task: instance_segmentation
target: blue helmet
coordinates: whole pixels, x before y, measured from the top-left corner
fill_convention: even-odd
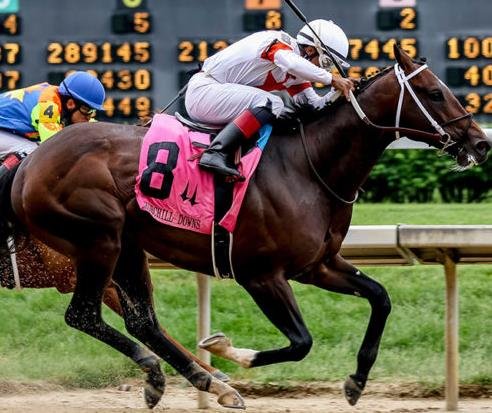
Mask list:
[[[105,98],[105,91],[103,86],[99,80],[95,77],[86,72],[81,71],[77,71],[72,73],[63,80],[59,87],[59,92],[61,95],[68,96],[74,99],[76,99],[84,103],[91,108],[99,110],[104,110],[103,105]]]

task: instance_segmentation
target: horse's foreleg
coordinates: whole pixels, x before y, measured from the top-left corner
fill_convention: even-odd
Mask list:
[[[350,405],[355,405],[365,386],[370,371],[376,359],[380,342],[387,318],[391,310],[391,302],[386,290],[382,285],[365,275],[355,267],[345,261],[341,256],[337,255],[310,273],[295,279],[300,282],[313,285],[330,291],[367,298],[371,306],[371,314],[365,335],[358,354],[356,374],[348,376],[344,386],[345,395]]]
[[[200,390],[216,394],[218,398],[218,402],[225,407],[244,409],[244,402],[240,395],[230,386],[214,377],[190,358],[186,352],[184,352],[163,334],[154,311],[152,303],[150,278],[144,252],[130,242],[121,253],[118,265],[113,275],[113,280],[117,288],[125,322],[128,332],[138,339],[186,378],[193,386]]]
[[[312,339],[304,323],[291,288],[289,284],[282,275],[273,276],[269,275],[262,278],[248,279],[240,282],[270,321],[289,339],[290,345],[283,348],[264,351],[258,351],[232,347],[230,340],[221,334],[216,334],[200,342],[200,346],[215,354],[235,362],[247,368],[289,361],[298,361],[305,357],[311,349]]]

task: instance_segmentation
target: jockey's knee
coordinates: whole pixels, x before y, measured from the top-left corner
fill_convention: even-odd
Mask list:
[[[281,97],[272,94],[268,94],[268,96],[261,96],[258,100],[253,102],[251,109],[260,108],[264,108],[269,110],[274,117],[278,118],[283,111],[285,106],[283,101]]]
[[[271,111],[273,115],[277,118],[280,117],[281,113],[283,113],[284,109],[285,109],[285,105],[282,99],[278,96],[273,95],[271,99],[270,98],[271,104]]]

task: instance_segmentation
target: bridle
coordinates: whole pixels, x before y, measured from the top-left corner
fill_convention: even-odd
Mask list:
[[[440,143],[443,144],[442,153],[449,147],[457,143],[458,142],[452,140],[449,133],[445,132],[443,128],[453,123],[468,118],[470,121],[465,131],[466,133],[471,125],[472,113],[465,113],[465,114],[450,120],[441,125],[436,122],[425,108],[416,95],[409,81],[413,77],[429,67],[425,63],[406,77],[403,69],[401,69],[397,62],[394,67],[395,74],[399,82],[401,89],[396,114],[395,127],[399,127],[400,118],[404,95],[405,93],[405,88],[409,92],[415,102],[421,111],[440,136]],[[395,131],[396,140],[400,138],[400,134],[399,131]]]
[[[424,70],[428,68],[427,64],[423,64],[411,73],[409,75],[405,75],[404,71],[397,62],[394,66],[394,71],[400,86],[400,93],[396,113],[395,126],[391,127],[374,124],[366,115],[358,103],[352,91],[350,93],[350,101],[361,120],[369,126],[387,132],[394,132],[396,140],[400,138],[400,133],[408,134],[421,137],[434,139],[439,138],[439,142],[444,146],[440,149],[441,154],[448,148],[458,143],[457,141],[451,139],[450,135],[443,128],[464,119],[469,119],[469,123],[465,129],[464,134],[466,134],[471,125],[472,117],[472,113],[466,113],[450,120],[442,124],[437,123],[424,106],[414,91],[409,80],[416,76]],[[436,131],[436,133],[433,133],[411,128],[400,127],[401,109],[402,111],[404,96],[407,89],[413,100],[420,110]],[[352,200],[347,200],[338,195],[322,178],[317,171],[312,161],[308,151],[303,124],[299,119],[301,139],[306,156],[310,167],[315,176],[323,187],[335,198],[339,201],[350,206],[358,200],[358,190]]]
[[[440,125],[437,123],[424,106],[414,91],[409,80],[428,68],[428,64],[423,64],[408,75],[405,75],[404,71],[397,62],[394,66],[394,71],[400,86],[400,93],[396,112],[395,127],[390,127],[377,125],[370,121],[358,103],[351,91],[351,102],[359,117],[368,125],[386,132],[394,132],[396,140],[400,138],[400,132],[403,133],[421,137],[434,139],[439,137],[439,142],[444,146],[439,150],[443,152],[451,146],[456,144],[457,141],[452,140],[450,134],[445,131],[444,127],[464,119],[469,119],[469,122],[465,130],[465,134],[471,126],[472,114],[466,113],[450,120]],[[407,89],[417,106],[436,131],[436,133],[432,133],[411,128],[399,127],[404,96]]]

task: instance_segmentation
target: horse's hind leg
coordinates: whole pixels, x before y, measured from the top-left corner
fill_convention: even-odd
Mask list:
[[[190,358],[210,373],[215,377],[222,381],[228,381],[229,377],[224,373],[218,369],[215,368],[202,361],[192,353],[189,351],[171,336],[169,335],[165,329],[161,327],[162,332],[167,338],[171,342],[182,351],[186,353],[188,356]],[[118,296],[117,290],[115,285],[112,283],[106,288],[103,299],[103,302],[116,313],[121,316],[123,316],[123,310],[121,306],[120,299]],[[148,283],[152,282],[148,279]],[[149,352],[149,355],[154,353]]]
[[[363,274],[356,268],[344,260],[341,256],[337,255],[310,273],[295,279],[300,282],[317,286],[326,290],[366,298],[371,306],[371,313],[365,336],[358,353],[356,374],[348,376],[344,386],[345,397],[351,405],[355,405],[365,386],[370,371],[376,359],[380,342],[387,318],[391,310],[391,302],[386,290],[382,285]]]
[[[25,286],[37,288],[54,287],[62,294],[74,292],[77,282],[77,277],[70,261],[65,257],[57,253],[43,244],[32,241],[29,258],[38,264],[35,279],[37,285],[32,282]],[[162,382],[161,388],[164,389],[164,376],[161,371],[158,357],[145,348],[135,343],[136,347],[131,358],[149,375],[158,378],[159,383]],[[122,312],[114,285],[111,284],[104,289],[103,300],[111,309],[121,316]],[[27,253],[24,249],[22,252]]]
[[[146,382],[144,389],[144,396],[146,403],[149,408],[155,407],[162,397],[165,387],[165,376],[162,371],[160,365],[160,359],[152,352],[146,348],[139,346],[139,350],[134,353],[133,359],[147,375],[145,382]],[[111,285],[105,289],[103,299],[105,304],[119,315],[123,317],[123,312],[120,300],[117,293],[116,287],[113,282]]]
[[[218,402],[225,407],[236,408],[244,408],[244,403],[241,397],[233,388],[214,377],[195,362],[166,336],[162,332],[154,311],[152,303],[150,279],[145,253],[128,239],[123,245],[123,249],[116,269],[113,275],[113,281],[117,287],[124,315],[125,324],[128,331],[147,346],[188,380],[195,387],[200,390],[216,394],[218,398]]]
[[[146,385],[144,392],[145,399],[147,404],[150,408],[156,405],[162,396],[165,385],[165,377],[161,370],[159,358],[149,350],[135,342],[135,348],[130,357],[147,374]],[[69,293],[74,291],[76,281],[76,277],[73,271],[56,271],[53,282],[55,287],[62,293]],[[103,301],[112,309],[121,316],[122,314],[121,308],[115,288],[112,285],[110,288],[106,288],[104,292]]]
[[[22,271],[21,284],[26,287],[38,288],[55,287],[61,293],[70,293],[74,291],[76,283],[76,276],[72,265],[69,259],[57,253],[43,244],[30,239],[29,250],[22,250],[19,255],[22,260],[24,271]],[[103,302],[118,315],[122,316],[123,314],[117,291],[113,283],[106,287],[103,297]],[[213,375],[220,380],[225,381],[229,379],[227,375],[207,364],[202,362],[191,353],[183,347],[180,347],[192,358]],[[158,357],[148,350],[142,348],[140,360],[146,359],[149,363],[153,356],[157,364]],[[163,329],[163,334],[167,335],[176,345],[180,345]],[[31,271],[34,262],[35,266],[36,272]]]
[[[109,345],[132,359],[145,371],[153,373],[153,386],[160,391],[161,396],[163,392],[165,381],[158,361],[155,357],[147,358],[149,351],[142,353],[142,347],[105,323],[101,316],[101,307],[104,290],[110,279],[116,259],[119,253],[119,248],[115,247],[114,243],[108,241],[107,243],[96,243],[97,249],[79,257],[76,263],[77,281],[73,296],[65,315],[65,319],[68,325],[80,330]],[[157,393],[152,399],[153,403],[149,403],[149,399],[146,399],[148,406],[152,408],[159,400]]]

